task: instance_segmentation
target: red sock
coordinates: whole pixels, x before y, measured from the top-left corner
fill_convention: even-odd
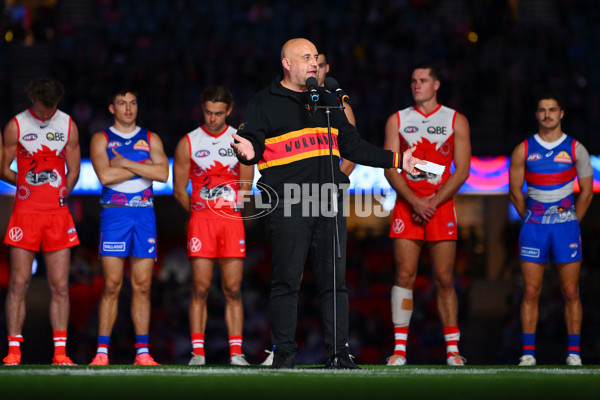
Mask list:
[[[230,357],[232,357],[235,355],[241,355],[242,353],[242,337],[241,335],[239,336],[229,336],[229,341]]]
[[[398,355],[406,358],[406,350],[407,338],[409,327],[407,326],[402,327],[394,326],[395,342],[395,346],[394,350],[393,355]]]
[[[67,336],[67,332],[66,330],[64,331],[53,331],[54,351],[54,356],[66,356],[66,346]]]
[[[8,354],[22,355],[21,354],[20,345],[24,340],[22,335],[12,336],[8,335]]]
[[[447,357],[451,357],[453,353],[459,354],[458,346],[458,342],[460,338],[460,332],[457,326],[445,327],[443,328],[444,336],[446,343]]]
[[[204,347],[204,338],[205,334],[203,333],[191,333],[191,340],[192,344],[193,352],[196,355],[205,356]]]

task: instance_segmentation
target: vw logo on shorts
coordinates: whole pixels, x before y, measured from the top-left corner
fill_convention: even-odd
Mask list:
[[[17,242],[23,239],[23,232],[21,228],[17,227],[13,227],[9,232],[9,237],[12,241]]]

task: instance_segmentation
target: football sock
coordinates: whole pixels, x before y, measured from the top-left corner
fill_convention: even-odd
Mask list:
[[[8,354],[22,355],[21,354],[20,345],[24,340],[22,335],[20,335],[12,336],[8,335]]]
[[[110,336],[106,336],[98,335],[97,343],[98,341],[97,353],[101,353],[108,354],[108,350],[110,341]]]
[[[205,356],[204,345],[204,338],[205,334],[203,333],[191,333],[191,340],[192,344],[193,352],[196,355]]]
[[[408,326],[400,327],[396,326],[394,327],[395,341],[395,346],[394,350],[393,355],[398,355],[406,358],[406,346],[409,327]]]
[[[580,334],[569,334],[568,337],[568,354],[571,355],[571,354],[580,356]]]
[[[460,331],[456,325],[449,327],[443,327],[444,337],[446,344],[447,357],[450,357],[454,353],[459,353],[458,346],[458,342],[460,339]]]
[[[229,341],[230,357],[233,357],[234,355],[238,355],[242,354],[242,335],[238,335],[240,336],[229,336]]]
[[[149,341],[149,334],[144,334],[146,335],[136,335],[136,342],[135,346],[136,350],[136,355],[139,355],[145,353],[149,353],[148,343]]]
[[[57,330],[53,331],[54,351],[54,355],[57,356],[65,356],[66,354],[67,331],[55,331]]]
[[[523,346],[523,355],[529,355],[535,357],[535,333],[532,333],[528,334],[524,333],[522,334]]]

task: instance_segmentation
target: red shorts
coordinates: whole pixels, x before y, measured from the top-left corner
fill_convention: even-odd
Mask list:
[[[13,212],[9,222],[4,242],[5,244],[33,251],[50,252],[72,247],[79,244],[79,240],[71,214],[67,212],[44,214],[46,213],[33,213]]]
[[[215,258],[230,257],[245,258],[245,239],[243,221],[240,219],[231,219],[227,218],[217,219],[208,219],[192,215],[188,228],[188,239],[187,248],[189,257]]]
[[[418,224],[412,221],[412,208],[404,199],[397,199],[394,209],[392,221],[390,229],[390,238],[397,238],[423,240],[430,241],[457,240],[457,222],[453,199],[446,202],[439,207],[431,220],[425,224]]]

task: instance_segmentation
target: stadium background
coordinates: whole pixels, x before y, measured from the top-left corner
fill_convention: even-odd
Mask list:
[[[408,83],[412,64],[425,59],[439,63],[443,72],[439,100],[465,114],[470,120],[473,150],[475,156],[508,156],[516,144],[535,131],[533,100],[537,91],[548,87],[562,94],[566,103],[563,130],[583,142],[591,154],[600,154],[600,142],[595,130],[600,118],[600,79],[592,72],[599,70],[600,8],[594,0],[438,0],[393,0],[383,1],[336,0],[321,2],[146,0],[43,0],[17,1],[5,0],[0,47],[0,125],[29,105],[22,88],[36,76],[52,76],[62,81],[68,92],[59,107],[72,115],[80,130],[82,157],[89,157],[89,137],[111,123],[105,100],[107,88],[118,80],[132,81],[139,89],[140,111],[139,124],[159,133],[171,158],[178,139],[203,121],[198,95],[209,84],[223,84],[232,91],[237,102],[229,122],[237,126],[247,100],[281,71],[278,56],[282,43],[291,37],[306,36],[329,55],[333,75],[351,95],[359,132],[372,143],[382,145],[385,119],[396,110],[412,104]],[[516,250],[519,222],[510,217],[507,194],[464,194],[457,198],[460,234],[456,279],[460,305],[461,349],[471,364],[514,364],[520,354],[519,302],[521,285]],[[348,279],[351,303],[351,349],[360,363],[382,363],[394,347],[388,298],[394,273],[391,241],[387,237],[389,218],[349,218]],[[189,269],[185,251],[185,216],[170,195],[156,198],[160,251],[152,294],[151,347],[157,361],[164,363],[186,363],[190,349],[188,329]],[[82,244],[73,250],[69,352],[75,363],[89,363],[95,350],[97,301],[103,288],[96,251],[99,207],[96,196],[75,196],[70,203]],[[245,306],[244,350],[251,362],[260,362],[270,346],[266,316],[269,280],[269,255],[261,220],[247,223],[248,255],[243,286]],[[598,202],[596,198],[583,224],[584,259],[581,283],[584,310],[582,352],[585,364],[600,363],[600,316],[595,310],[600,303],[599,277]],[[408,352],[409,362],[416,364],[442,363],[444,347],[426,253],[421,262]],[[561,295],[554,270],[549,268],[541,301],[538,347],[538,363],[563,363],[567,350]],[[51,356],[51,335],[47,314],[48,294],[42,259],[30,286],[25,327],[24,363],[48,363]],[[320,362],[323,351],[314,281],[307,267],[301,294],[299,327],[300,363]],[[208,363],[226,363],[228,351],[218,278],[210,297],[206,345]],[[129,316],[129,294],[125,284],[111,346],[112,363],[130,363],[133,359],[133,333]],[[8,276],[7,247],[0,246],[0,338],[5,336],[4,301]],[[0,231],[6,226],[12,201],[11,196],[1,196]],[[6,342],[0,339],[0,355],[6,351]]]

